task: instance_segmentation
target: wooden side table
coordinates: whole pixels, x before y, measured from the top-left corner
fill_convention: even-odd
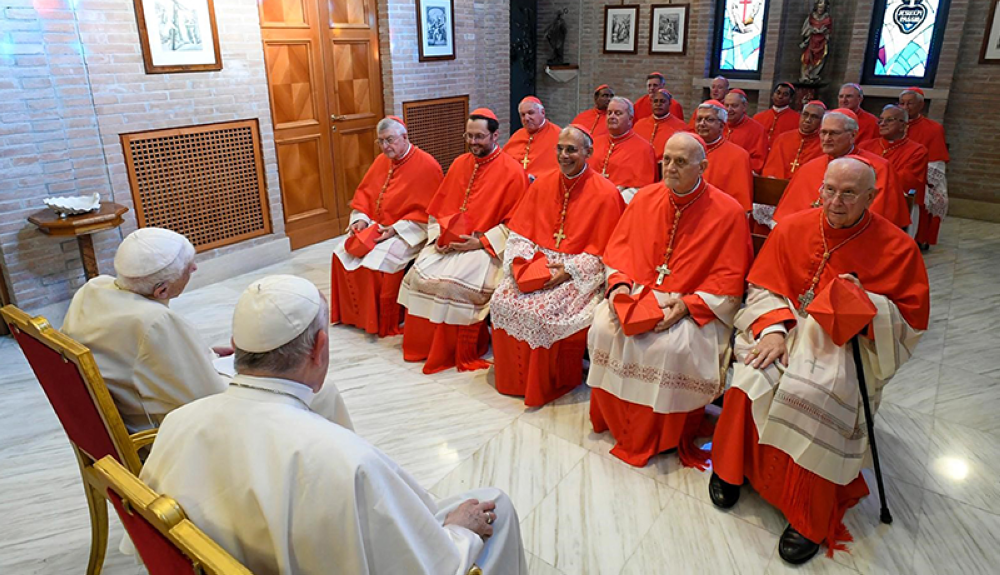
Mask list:
[[[57,236],[76,236],[86,278],[91,279],[99,274],[96,256],[91,235],[96,232],[109,230],[119,227],[124,221],[122,217],[130,208],[111,202],[101,202],[98,211],[77,215],[61,216],[49,208],[37,212],[28,217],[28,222],[38,227],[40,231],[48,235]]]

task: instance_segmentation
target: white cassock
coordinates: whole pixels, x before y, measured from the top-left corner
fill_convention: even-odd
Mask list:
[[[752,403],[752,413],[761,444],[772,446],[786,453],[800,466],[837,485],[846,485],[856,478],[869,456],[862,403],[851,343],[839,347],[811,316],[800,314],[790,300],[751,283],[748,292],[746,306],[737,314],[733,387],[744,391]],[[878,410],[884,386],[910,357],[923,332],[908,325],[895,304],[885,296],[866,292],[878,311],[872,322],[874,339],[859,338],[867,388],[873,414]],[[757,345],[751,327],[756,320],[770,312],[787,308],[795,314],[796,324],[788,332],[786,340],[789,362],[787,368],[775,362],[764,370],[745,365],[744,360]]]
[[[502,262],[509,232],[505,224],[499,224],[483,234],[496,254],[495,259],[485,248],[462,252],[440,253],[434,243],[440,235],[440,225],[432,215],[429,221],[426,245],[417,257],[413,266],[403,279],[397,302],[407,308],[408,313],[427,319],[431,322],[455,325],[471,325],[484,320],[489,312],[489,302],[502,277]]]
[[[226,392],[180,408],[166,418],[140,477],[156,491],[176,498],[192,521],[254,573],[289,575],[363,574],[368,575],[465,575],[475,562],[486,575],[527,575],[517,515],[508,497],[497,489],[483,488],[437,503],[419,484],[386,455],[349,430],[311,412],[313,393],[302,384],[280,379],[236,376]],[[494,534],[485,544],[474,532],[455,525],[443,526],[444,516],[468,498],[497,501]]]
[[[117,406],[127,428],[131,432],[157,427],[167,413],[194,400],[223,391],[227,384],[212,365],[214,355],[192,324],[169,308],[167,302],[148,298],[117,287],[114,277],[102,275],[88,281],[73,297],[61,331],[91,350],[103,378]]]
[[[344,244],[349,235],[346,234],[334,240],[334,253],[338,258],[346,271],[353,271],[361,267],[390,274],[396,273],[404,269],[409,262],[413,260],[424,246],[427,239],[427,224],[406,220],[400,220],[389,226],[395,230],[396,235],[376,244],[373,250],[362,258],[358,258],[348,253],[344,248]],[[370,225],[379,225],[361,211],[353,210],[349,219],[352,226],[355,222],[363,221]]]

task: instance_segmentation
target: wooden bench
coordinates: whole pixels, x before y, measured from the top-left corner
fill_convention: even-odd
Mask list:
[[[777,206],[790,180],[761,177],[754,175],[753,198],[753,203],[771,206]],[[752,239],[755,256],[759,252],[765,241],[768,234],[752,230]]]

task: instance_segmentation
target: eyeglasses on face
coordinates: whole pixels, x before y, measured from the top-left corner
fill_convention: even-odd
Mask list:
[[[849,191],[839,192],[825,187],[820,189],[820,194],[824,202],[828,203],[839,197],[844,204],[849,205],[854,205],[860,198],[861,194],[855,192]]]

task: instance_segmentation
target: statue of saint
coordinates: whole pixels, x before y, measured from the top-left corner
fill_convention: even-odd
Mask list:
[[[568,32],[566,23],[563,19],[563,15],[568,12],[568,9],[563,9],[557,12],[557,17],[546,29],[544,33],[545,37],[553,52],[553,56],[547,61],[547,66],[565,66],[569,64],[565,59],[564,54],[565,43]]]
[[[820,74],[828,58],[829,41],[833,26],[829,0],[816,0],[813,9],[804,22],[801,35],[803,40],[799,47],[803,49],[801,60],[801,75],[800,82],[808,84],[820,83]]]

